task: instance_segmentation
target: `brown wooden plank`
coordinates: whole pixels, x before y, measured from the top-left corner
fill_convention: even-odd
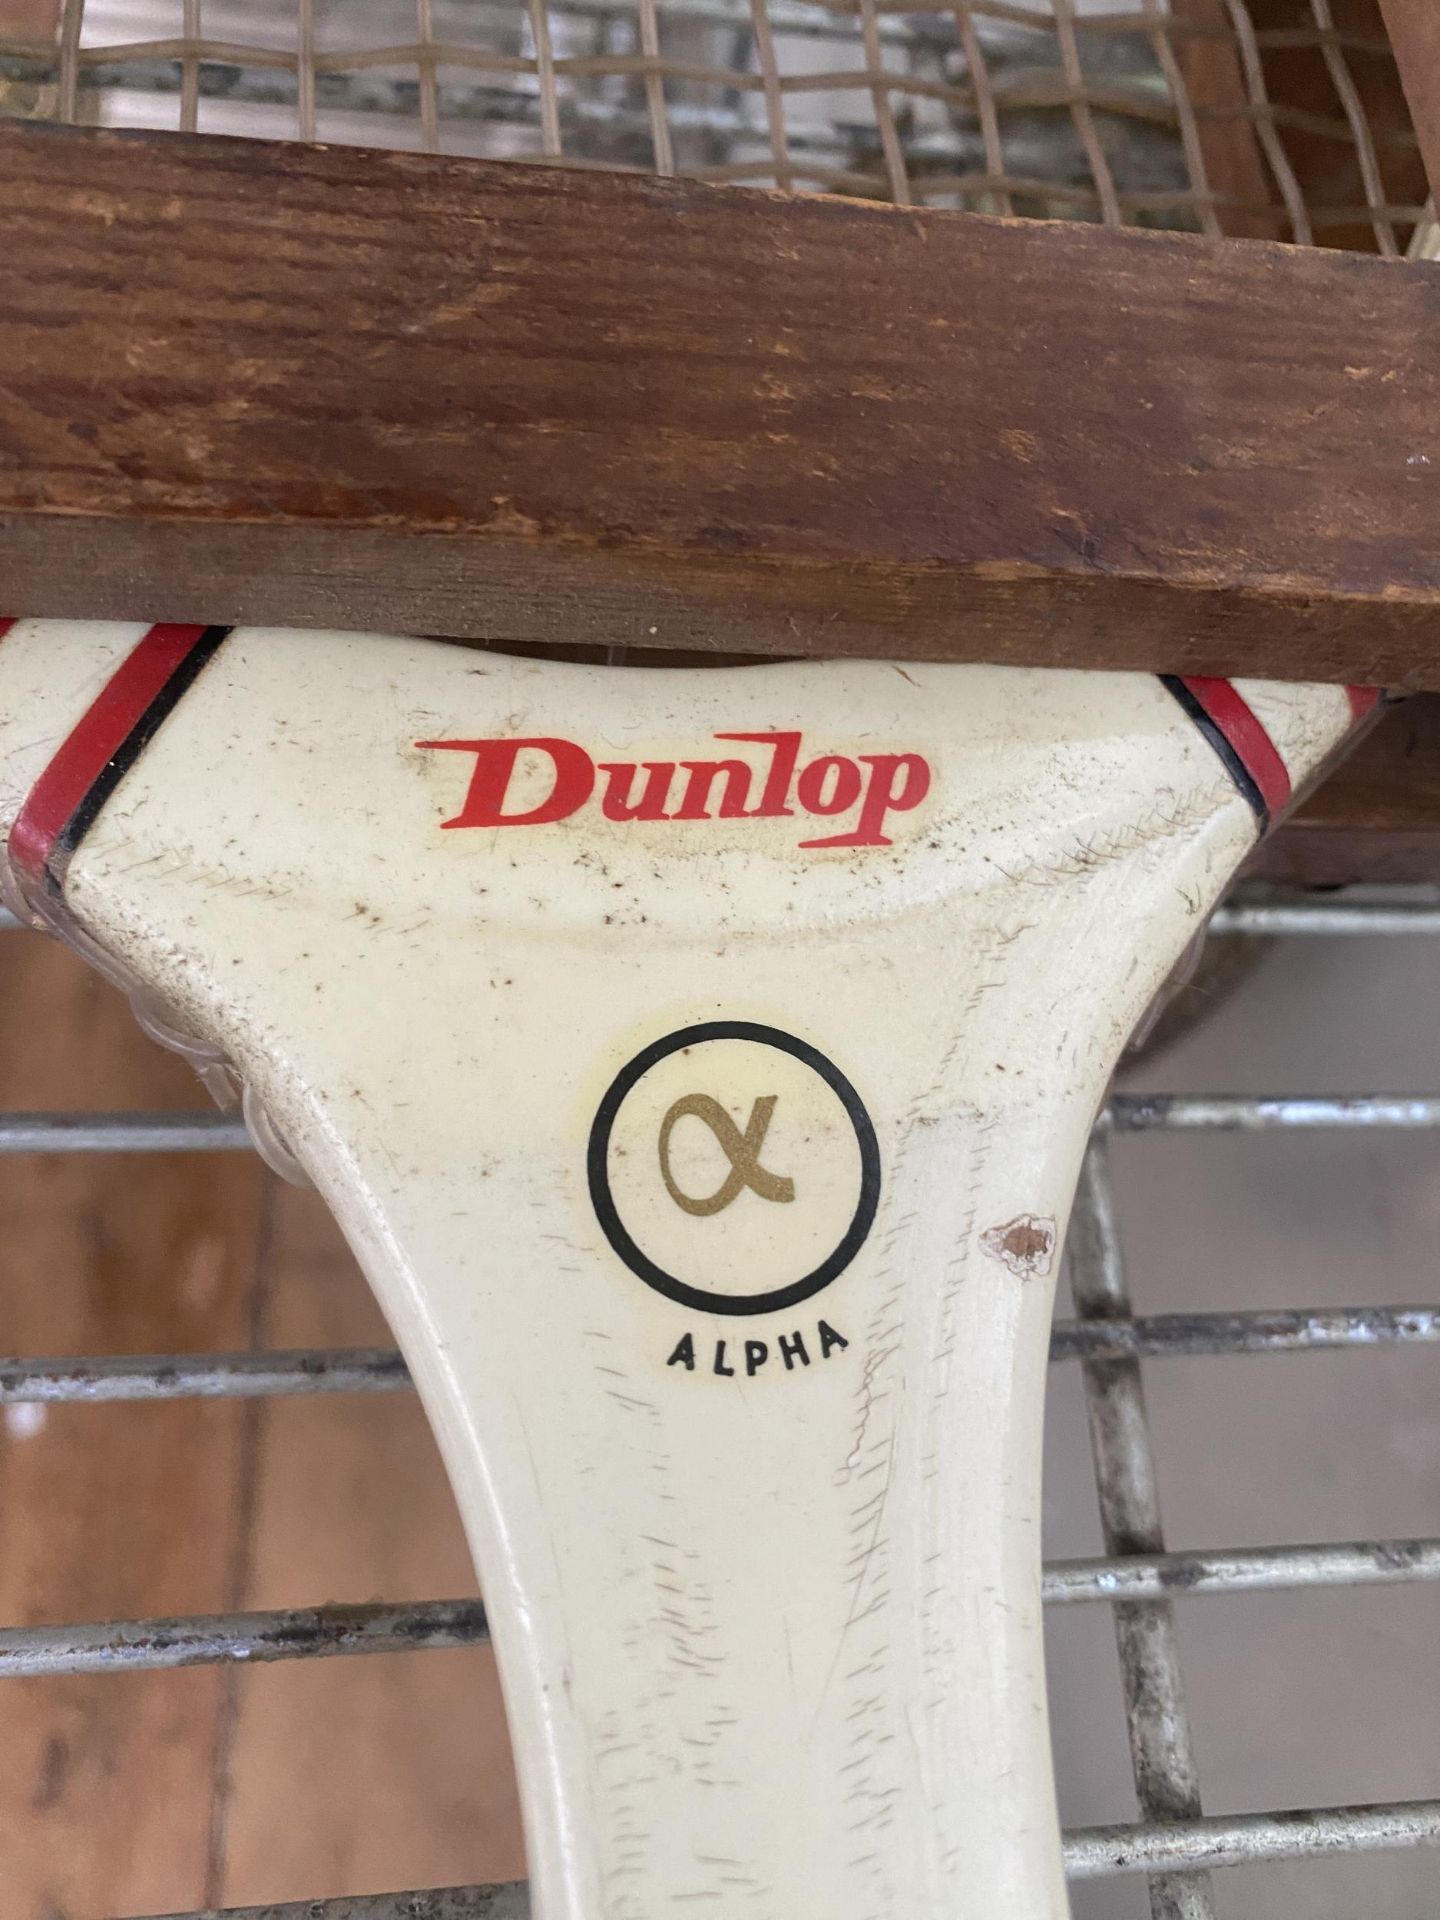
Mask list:
[[[1427,168],[1432,194],[1440,195],[1440,10],[1433,0],[1379,0],[1397,60],[1406,95]]]
[[[1380,245],[1380,232],[1365,210],[1371,197],[1347,107],[1320,39],[1311,0],[1246,0],[1260,53],[1267,96],[1275,114],[1275,132],[1315,225],[1315,240],[1326,246],[1373,254]],[[1329,19],[1338,59],[1361,111],[1386,204],[1394,211],[1394,242],[1403,248],[1427,197],[1427,182],[1394,56],[1388,43],[1378,0],[1329,0]]]
[[[233,1675],[239,1710],[227,1767],[230,1783],[217,1897],[225,1906],[523,1877],[524,1861],[513,1776],[493,1655],[481,1649],[256,1668]],[[272,1401],[257,1408],[260,1461],[243,1603],[248,1606],[308,1605],[331,1599],[419,1599],[474,1593],[474,1575],[437,1450],[417,1399],[408,1395]],[[389,1336],[361,1275],[318,1197],[288,1189],[279,1194],[271,1244],[272,1291],[264,1328],[266,1344],[288,1347],[388,1344]]]
[[[36,612],[380,626],[506,638],[977,658],[1439,684],[1440,280],[1433,270],[1267,246],[765,196],[684,183],[362,151],[52,128],[0,128],[0,239],[8,289],[0,320],[0,567],[12,605]]]
[[[1277,239],[1285,232],[1285,215],[1260,142],[1227,0],[1176,0],[1171,10],[1175,21],[1191,30],[1178,41],[1177,58],[1196,114],[1209,187],[1222,199],[1216,213],[1224,233],[1237,238]]]
[[[45,48],[53,46],[58,29],[60,14],[60,0],[0,0],[0,40],[10,43]]]
[[[53,1920],[190,1908],[204,1900],[220,1690],[217,1673],[197,1672],[7,1682],[0,1697],[0,1907],[7,1920]],[[240,1470],[241,1410],[229,1403],[9,1408],[0,1427],[0,1622],[37,1624],[214,1610],[226,1602]],[[246,1343],[262,1171],[252,1157],[100,1156],[0,1159],[5,1350],[19,1354],[231,1349]],[[63,949],[32,934],[0,935],[0,1107],[204,1104],[192,1073],[141,1035],[123,998]]]

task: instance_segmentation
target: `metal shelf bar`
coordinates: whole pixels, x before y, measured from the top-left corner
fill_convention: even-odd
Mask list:
[[[1100,1130],[1127,1133],[1306,1131],[1339,1129],[1410,1130],[1440,1126],[1440,1095],[1287,1096],[1116,1094],[1098,1123]],[[0,1154],[209,1151],[242,1150],[251,1143],[239,1116],[204,1112],[100,1112],[0,1113]]]
[[[1170,1589],[1140,1594],[1133,1585],[1117,1586],[1113,1620],[1122,1677],[1131,1760],[1139,1811],[1145,1820],[1169,1822],[1199,1818],[1203,1809]],[[1083,1364],[1091,1452],[1106,1549],[1123,1567],[1141,1555],[1160,1563],[1167,1559],[1140,1358],[1088,1356]],[[1076,1196],[1067,1252],[1072,1291],[1081,1320],[1100,1323],[1132,1314],[1108,1161],[1108,1142],[1098,1137],[1088,1145]],[[1149,1890],[1152,1920],[1214,1920],[1213,1888],[1207,1871],[1164,1872],[1153,1876]]]
[[[475,1644],[489,1637],[483,1606],[478,1600],[454,1599],[420,1603],[359,1605],[0,1629],[0,1679],[162,1670],[193,1666],[449,1648]],[[1043,1600],[1052,1606],[1090,1602],[1126,1603],[1223,1594],[1440,1581],[1440,1538],[1170,1552],[1053,1561],[1043,1575]]]
[[[240,1116],[202,1110],[194,1112],[14,1112],[0,1114],[0,1154],[124,1152],[227,1151],[248,1148],[251,1142]]]
[[[235,1663],[255,1664],[291,1659],[453,1648],[479,1643],[489,1638],[483,1603],[470,1599],[395,1605],[331,1605],[315,1608],[0,1630],[0,1679],[127,1673]]]
[[[1201,1866],[1218,1868],[1323,1857],[1330,1854],[1402,1850],[1440,1844],[1440,1800],[1234,1816],[1209,1816],[1189,1822],[1103,1827],[1071,1831],[1065,1838],[1065,1872],[1073,1880]]]
[[[1066,1877],[1076,1881],[1126,1874],[1229,1867],[1326,1857],[1333,1854],[1407,1850],[1440,1845],[1440,1800],[1202,1818],[1172,1823],[1147,1823],[1073,1829],[1063,1837]],[[167,1916],[165,1920],[529,1920],[529,1900],[523,1885],[443,1889]]]
[[[253,1353],[0,1358],[0,1406],[25,1403],[68,1404],[171,1401],[189,1399],[243,1399],[329,1393],[409,1391],[413,1385],[402,1357],[395,1349],[341,1349]]]
[[[331,1393],[408,1391],[413,1386],[401,1355],[392,1348],[341,1348],[255,1353],[36,1357],[0,1357],[0,1406],[25,1403],[70,1404],[165,1401],[201,1398],[241,1399]],[[1127,1317],[1111,1321],[1058,1321],[1052,1330],[1051,1363],[1088,1358],[1151,1357],[1168,1358],[1338,1351],[1440,1343],[1440,1308],[1418,1305],[1343,1308],[1285,1309]]]

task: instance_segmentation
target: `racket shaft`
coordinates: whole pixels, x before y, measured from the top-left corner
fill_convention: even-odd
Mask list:
[[[880,665],[615,673],[355,636],[20,625],[0,641],[0,794],[14,891],[155,998],[193,1041],[232,1062],[340,1219],[409,1358],[447,1460],[494,1623],[523,1790],[535,1901],[544,1920],[649,1920],[673,1907],[767,1920],[1062,1920],[1063,1891],[1043,1689],[1038,1544],[1039,1462],[1051,1290],[1082,1148],[1122,1044],[1257,834],[1256,799],[1175,689],[1150,678]],[[1246,706],[1297,785],[1352,725],[1340,690],[1243,688]]]

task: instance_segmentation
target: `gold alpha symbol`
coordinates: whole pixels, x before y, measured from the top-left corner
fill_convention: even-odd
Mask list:
[[[782,1203],[794,1201],[795,1191],[793,1179],[773,1174],[760,1165],[759,1155],[779,1096],[765,1096],[755,1099],[743,1134],[723,1107],[707,1094],[691,1094],[675,1101],[664,1117],[658,1136],[659,1165],[665,1185],[674,1202],[691,1215],[706,1217],[723,1211],[747,1187],[766,1200]],[[674,1125],[687,1114],[701,1120],[711,1131],[731,1167],[721,1186],[711,1195],[697,1199],[683,1192],[674,1178],[670,1161],[669,1144]]]

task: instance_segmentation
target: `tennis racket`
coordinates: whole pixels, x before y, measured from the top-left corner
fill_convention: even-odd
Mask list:
[[[242,1098],[261,1149],[327,1196],[403,1345],[444,1451],[492,1617],[519,1766],[535,1907],[544,1920],[647,1920],[670,1909],[838,1920],[1058,1920],[1065,1912],[1040,1646],[1039,1458],[1052,1284],[1084,1145],[1119,1053],[1256,839],[1376,708],[1363,689],[891,663],[615,671],[372,636],[15,621],[0,641],[0,811],[7,899],[129,986],[148,1025]]]

